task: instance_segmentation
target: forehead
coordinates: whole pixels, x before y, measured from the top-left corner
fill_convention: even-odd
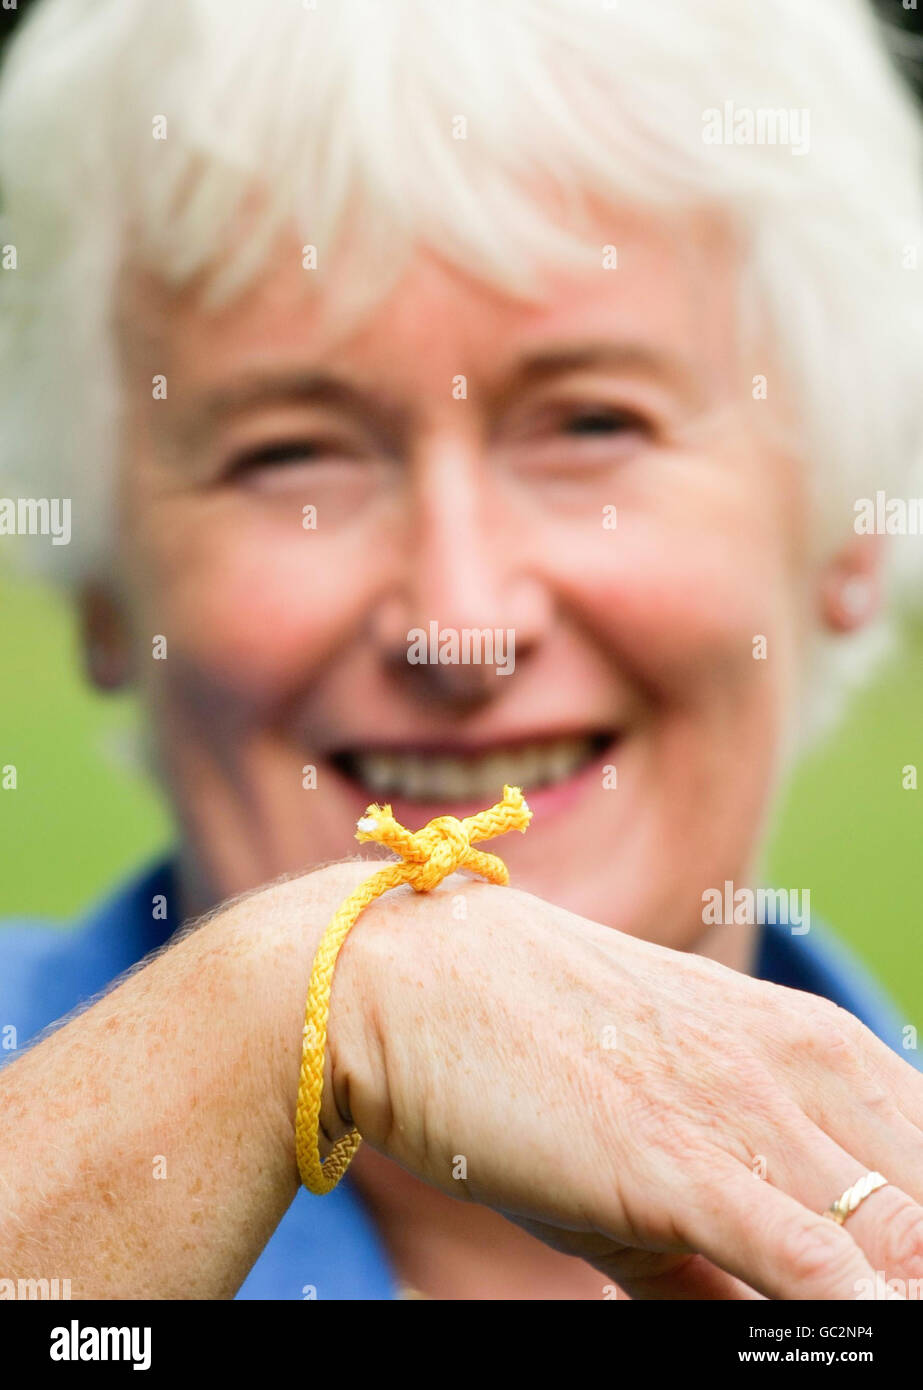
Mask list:
[[[303,267],[301,238],[282,236],[246,290],[218,309],[209,308],[199,284],[172,291],[152,274],[127,268],[120,281],[116,320],[120,352],[157,370],[179,374],[186,386],[223,380],[256,367],[316,364],[374,373],[379,386],[422,390],[429,376],[445,381],[445,373],[500,371],[531,349],[576,338],[620,341],[644,348],[688,355],[700,374],[725,373],[737,358],[737,246],[727,224],[710,212],[660,213],[597,210],[587,245],[596,262],[580,268],[538,267],[538,296],[528,302],[452,264],[437,248],[417,246],[396,281],[359,321],[344,320],[340,307],[374,272],[360,245],[346,247],[324,276]]]

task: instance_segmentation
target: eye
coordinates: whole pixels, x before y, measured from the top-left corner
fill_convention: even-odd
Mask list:
[[[305,439],[280,442],[250,449],[236,456],[231,462],[229,471],[233,476],[263,467],[269,467],[296,462],[313,462],[319,458],[328,456],[332,451],[331,443],[323,441],[314,441]]]
[[[609,435],[631,431],[650,432],[647,422],[634,412],[626,410],[606,407],[589,407],[567,416],[563,423],[563,429],[566,434],[580,436]]]
[[[242,449],[231,457],[224,471],[224,479],[232,483],[252,481],[254,485],[262,485],[263,479],[268,487],[274,480],[281,486],[289,473],[293,478],[303,469],[320,469],[325,466],[341,470],[348,469],[348,465],[367,462],[370,454],[359,442],[335,437],[293,437]]]

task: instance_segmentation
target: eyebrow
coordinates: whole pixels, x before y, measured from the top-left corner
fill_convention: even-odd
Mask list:
[[[577,371],[599,368],[639,373],[657,380],[684,395],[694,398],[702,396],[702,385],[693,363],[674,353],[660,350],[647,343],[601,339],[547,348],[523,358],[513,367],[503,394],[540,383],[551,377]]]
[[[381,430],[397,435],[410,424],[411,410],[398,406],[368,386],[326,371],[304,370],[267,371],[247,375],[207,393],[194,407],[192,425],[194,436],[199,436],[225,417],[255,408],[276,405],[326,405],[359,415]],[[500,387],[487,395],[493,407],[501,404],[519,391],[567,373],[596,368],[637,372],[653,378],[693,400],[702,397],[702,386],[692,363],[681,357],[646,344],[603,339],[543,348],[518,359],[504,375]]]
[[[206,432],[223,418],[255,408],[277,405],[327,405],[362,415],[384,430],[395,431],[405,422],[406,411],[399,409],[372,390],[325,371],[283,370],[260,372],[242,377],[207,393],[193,408],[192,432],[197,436]]]

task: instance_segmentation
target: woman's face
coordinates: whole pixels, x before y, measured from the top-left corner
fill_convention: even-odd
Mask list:
[[[803,484],[798,467],[768,444],[775,383],[768,360],[743,361],[736,340],[735,255],[718,226],[701,217],[666,224],[624,214],[600,224],[600,269],[547,275],[544,301],[531,305],[506,297],[422,251],[394,290],[357,328],[338,332],[335,304],[345,262],[318,297],[306,296],[299,244],[282,247],[255,289],[216,315],[137,276],[125,283],[120,329],[126,395],[117,604],[125,619],[125,652],[153,722],[157,755],[184,831],[191,908],[357,851],[354,824],[370,801],[390,801],[399,819],[415,828],[437,813],[468,814],[500,798],[504,781],[522,786],[535,814],[529,833],[496,844],[517,885],[600,922],[673,946],[703,948],[702,891],[746,878],[771,795],[813,592],[803,554]],[[415,661],[409,633],[433,625],[464,654],[464,632],[491,630],[495,662]],[[605,243],[617,247],[617,268],[602,268]]]

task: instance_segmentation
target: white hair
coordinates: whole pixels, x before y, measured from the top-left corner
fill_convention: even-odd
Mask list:
[[[146,267],[177,287],[202,274],[216,304],[246,285],[264,264],[274,235],[292,222],[318,254],[317,287],[345,231],[357,232],[371,272],[356,281],[355,312],[393,283],[416,242],[427,242],[454,264],[518,294],[531,295],[538,261],[599,266],[599,251],[577,227],[584,198],[664,210],[711,206],[724,213],[745,249],[740,320],[782,365],[798,414],[797,455],[805,460],[815,505],[810,532],[820,554],[845,540],[857,497],[911,492],[923,454],[923,203],[920,123],[865,0],[456,0],[41,0],[12,42],[0,83],[0,190],[5,218],[0,242],[16,245],[18,268],[0,272],[0,492],[75,498],[73,544],[29,546],[30,554],[71,582],[106,565],[112,534],[119,375],[111,332],[115,279],[125,263]],[[810,145],[708,143],[705,113],[722,112],[809,113]],[[822,696],[837,697],[882,645],[875,631],[815,643],[812,681]],[[551,187],[575,215],[563,220],[536,191]],[[156,118],[165,118],[167,139],[153,139]]]

